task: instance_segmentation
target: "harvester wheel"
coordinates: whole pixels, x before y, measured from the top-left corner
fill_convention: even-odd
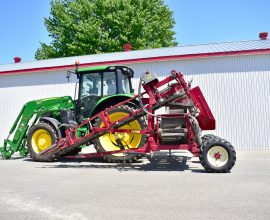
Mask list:
[[[211,139],[219,138],[219,137],[212,134],[205,134],[207,135],[203,135],[201,138],[203,143],[210,140]]]
[[[121,150],[116,141],[116,136],[120,140],[125,149],[129,149],[133,148],[135,149],[143,146],[146,140],[146,136],[141,134],[127,133],[107,133],[100,137],[95,140],[95,147],[97,152],[101,152]],[[129,162],[133,162],[137,160],[140,155],[130,154],[116,153],[118,154],[113,154],[104,156],[103,159],[108,162],[116,163]],[[120,106],[109,111],[109,116],[111,121],[113,122],[131,114],[135,110],[129,106],[123,105],[125,106]],[[145,123],[144,118],[139,118],[119,128],[122,129],[143,130],[147,127]],[[103,127],[104,125],[100,118],[95,122],[95,127]]]
[[[41,157],[40,159],[38,156],[38,154],[43,151],[55,144],[58,139],[54,129],[48,124],[42,123],[38,123],[40,124],[35,125],[29,129],[29,132],[27,138],[27,147],[29,151],[30,155],[30,157],[36,161],[49,161]]]
[[[209,172],[220,173],[225,173],[230,171],[234,165],[236,161],[236,153],[233,146],[228,142],[225,140],[218,138],[211,138],[203,143],[201,149],[199,158],[202,166]]]

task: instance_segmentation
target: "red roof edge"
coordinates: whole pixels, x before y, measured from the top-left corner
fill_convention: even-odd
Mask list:
[[[173,60],[192,59],[200,58],[219,57],[223,56],[244,55],[266,54],[270,53],[270,48],[266,49],[248,50],[238,51],[220,52],[208,53],[192,54],[178,55],[166,56],[154,57],[144,58],[132,59],[113,61],[96,62],[80,64],[80,67],[87,67],[101,65],[106,65],[125,64],[140,63],[144,62],[165,61]],[[64,70],[66,69],[75,68],[75,64],[71,64],[73,65],[54,66],[50,67],[45,67],[26,69],[13,70],[5,71],[0,71],[0,74],[12,74],[29,73],[33,72],[50,71]]]

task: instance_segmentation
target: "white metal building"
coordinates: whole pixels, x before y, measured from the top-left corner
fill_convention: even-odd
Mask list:
[[[4,65],[0,65],[0,146],[6,137],[23,104],[31,100],[67,95],[74,96],[76,77],[72,77],[69,83],[65,76],[67,70],[73,70],[75,61],[80,61],[82,67],[98,65],[113,65],[117,64],[126,65],[134,69],[135,73],[134,85],[135,89],[138,84],[138,78],[143,71],[150,70],[161,76],[167,76],[172,69],[183,72],[188,80],[193,79],[193,86],[200,86],[216,119],[217,128],[212,133],[227,139],[238,149],[270,149],[270,138],[268,138],[270,127],[270,99],[267,94],[270,90],[270,40],[262,40],[220,43],[201,45],[185,46],[157,49],[113,53],[54,59]]]

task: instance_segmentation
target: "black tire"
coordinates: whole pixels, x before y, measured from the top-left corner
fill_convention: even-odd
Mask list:
[[[214,139],[219,138],[219,137],[212,134],[205,134],[207,135],[204,135],[200,138],[202,139],[202,143],[203,143],[212,139]]]
[[[52,158],[40,157],[39,158],[38,153],[42,151],[41,148],[43,147],[38,147],[35,139],[35,135],[37,135],[37,132],[43,132],[44,135],[48,138],[50,138],[50,141],[51,145],[48,144],[47,145],[44,150],[51,146],[52,145],[55,144],[58,139],[58,138],[54,129],[48,124],[43,123],[39,123],[39,124],[32,126],[29,130],[27,138],[27,147],[31,158],[36,161],[40,161],[44,162],[46,161],[50,161],[54,160]]]
[[[57,132],[56,132],[54,127],[48,123],[40,122],[39,124],[35,125],[29,129],[28,135],[27,138],[27,147],[31,158],[36,161],[45,162],[53,161],[54,160],[58,158],[46,157],[47,156],[39,157],[38,154],[39,152],[36,150],[32,142],[32,138],[36,131],[43,129],[44,130],[48,133],[51,139],[52,145],[56,143],[61,137],[58,137]],[[77,155],[81,150],[81,148],[76,148],[71,151],[66,153],[60,156],[70,156]]]
[[[206,141],[205,141],[201,147],[199,158],[202,166],[209,172],[220,173],[226,173],[230,171],[233,167],[235,165],[236,159],[236,153],[233,146],[227,141],[219,138],[212,138]]]
[[[123,154],[121,155],[117,154],[113,154],[111,155],[107,155],[103,157],[104,160],[108,162],[117,163],[130,162],[134,162],[138,160],[141,155],[131,154]],[[116,113],[131,114],[134,110],[134,108],[124,105],[113,109],[109,111],[109,115],[113,115],[111,114]],[[99,152],[105,152],[107,151],[101,142],[102,138],[104,138],[105,135],[109,135],[109,138],[111,134],[110,133],[102,136],[94,141],[95,147],[98,153]],[[140,130],[145,130],[146,126],[144,119],[145,118],[139,118],[129,123],[128,125],[136,121],[140,127]],[[140,135],[141,138],[139,142],[136,147],[136,148],[140,148],[144,145],[146,140],[146,136],[144,135]],[[102,125],[102,121],[99,117],[95,123],[95,127],[101,127]],[[120,149],[115,142],[111,139],[110,140],[110,144],[112,144],[117,147],[110,150],[120,150]],[[125,149],[129,149],[128,148],[127,146],[132,143],[130,142],[131,143],[126,143],[125,148]],[[141,134],[129,134],[135,136],[135,135],[139,135]],[[137,139],[135,138],[131,138],[131,142],[133,139]]]

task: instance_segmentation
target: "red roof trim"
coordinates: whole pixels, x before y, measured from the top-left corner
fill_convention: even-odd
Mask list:
[[[87,67],[101,65],[105,65],[126,64],[138,63],[147,62],[161,61],[170,60],[176,60],[201,58],[216,57],[224,56],[243,55],[262,54],[266,54],[270,53],[270,48],[266,49],[249,50],[239,51],[220,52],[208,53],[194,54],[176,55],[168,56],[152,57],[146,58],[130,59],[126,60],[110,61],[87,63],[81,64],[80,67]],[[37,72],[46,71],[52,71],[63,70],[73,68],[75,68],[75,64],[73,65],[56,66],[50,67],[45,67],[28,69],[24,69],[5,71],[0,71],[0,74],[13,74]]]

